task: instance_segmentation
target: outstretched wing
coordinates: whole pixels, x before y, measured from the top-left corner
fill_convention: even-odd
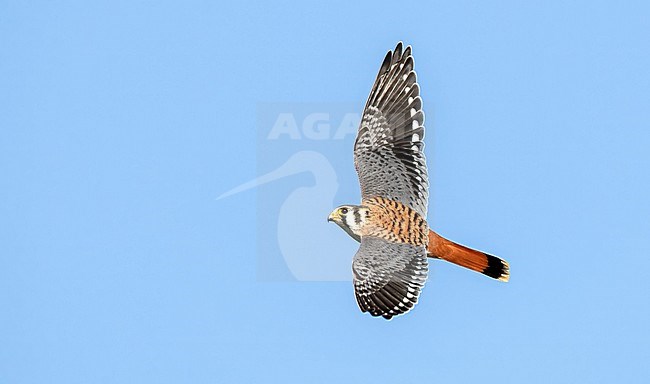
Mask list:
[[[380,69],[366,104],[354,148],[355,165],[359,177],[363,199],[379,196],[399,201],[412,208],[423,217],[427,218],[428,186],[428,178],[424,150],[424,116],[410,45],[403,52],[401,41],[393,52],[388,52]]]
[[[363,312],[368,312],[374,316],[382,316],[388,320],[394,316],[408,312],[417,302],[420,292],[424,285],[428,274],[428,267],[426,249],[422,246],[415,246],[410,244],[389,242],[380,238],[363,236],[361,240],[361,245],[353,260],[353,269],[355,294],[358,305]]]

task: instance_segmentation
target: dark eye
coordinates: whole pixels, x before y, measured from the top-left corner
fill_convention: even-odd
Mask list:
[[[346,208],[341,208],[341,212],[342,214],[346,214],[348,213],[348,209]]]

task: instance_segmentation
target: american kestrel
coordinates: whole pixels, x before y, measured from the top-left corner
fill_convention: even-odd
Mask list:
[[[404,49],[401,41],[393,51],[388,52],[381,66],[367,101],[354,146],[354,160],[360,183],[362,200],[360,205],[346,205],[336,208],[329,216],[328,221],[334,221],[361,245],[353,259],[352,266],[356,301],[362,311],[388,319],[407,312],[416,304],[428,274],[428,257],[447,261],[505,282],[509,281],[509,264],[500,258],[457,244],[442,237],[430,229],[426,221],[428,201],[428,179],[424,148],[424,116],[410,45]]]

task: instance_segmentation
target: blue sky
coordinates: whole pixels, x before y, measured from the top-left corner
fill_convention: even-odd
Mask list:
[[[268,3],[166,2],[4,2],[0,3],[0,347],[0,382],[9,383],[413,382],[502,383],[647,382],[650,356],[650,199],[650,8],[645,2],[435,2],[400,4],[389,2]],[[434,263],[420,303],[412,313],[388,322],[358,312],[350,282],[295,278],[278,260],[280,231],[278,212],[287,195],[315,182],[304,173],[218,200],[219,195],[281,165],[289,155],[304,150],[323,152],[336,172],[338,188],[331,204],[354,203],[360,198],[351,159],[352,136],[315,143],[304,140],[268,148],[263,106],[285,102],[296,115],[304,108],[327,109],[334,103],[359,113],[384,54],[400,39],[413,46],[427,121],[426,150],[432,181],[429,222],[446,237],[507,258],[512,266],[512,281],[506,285],[444,263]],[[296,231],[296,244],[308,256],[326,251],[338,262],[352,257],[356,244],[336,227],[326,224],[324,211],[312,239]]]

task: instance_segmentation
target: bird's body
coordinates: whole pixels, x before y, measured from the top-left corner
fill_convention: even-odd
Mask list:
[[[350,228],[354,235],[359,237],[370,236],[383,238],[395,243],[407,243],[420,246],[427,246],[428,229],[427,224],[424,218],[414,210],[400,202],[379,197],[375,197],[363,201],[361,206],[348,206],[349,211],[345,216],[347,220],[346,224]]]
[[[424,154],[424,116],[410,46],[404,49],[401,42],[386,55],[369,96],[354,146],[355,166],[360,180],[362,199],[361,205],[345,205],[334,210],[327,220],[335,222],[361,245],[353,260],[354,285],[357,302],[362,311],[388,319],[407,312],[415,306],[428,274],[428,257],[443,259],[503,281],[509,281],[509,264],[496,257],[468,248],[445,239],[430,229],[426,221],[428,202],[428,176]]]

